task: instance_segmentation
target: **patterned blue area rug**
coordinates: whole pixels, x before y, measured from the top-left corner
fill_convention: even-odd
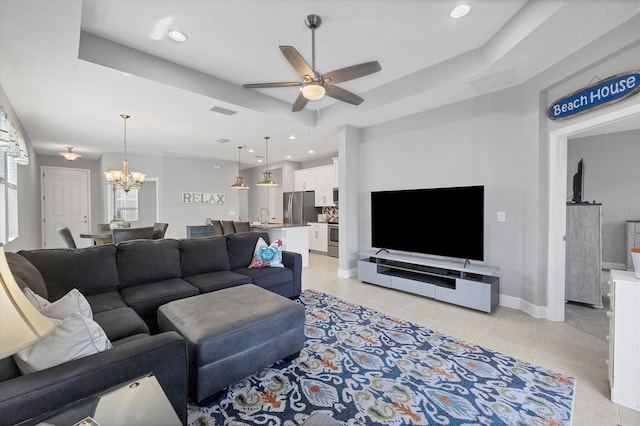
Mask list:
[[[306,343],[300,357],[291,362],[279,362],[232,386],[217,400],[204,407],[189,405],[189,425],[301,425],[311,414],[321,412],[335,420],[332,424],[371,425],[570,425],[576,379],[521,362],[511,357],[409,323],[317,291],[307,290],[298,299],[306,308]]]

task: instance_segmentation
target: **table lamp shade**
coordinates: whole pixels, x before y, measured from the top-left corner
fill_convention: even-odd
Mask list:
[[[53,331],[55,325],[41,314],[26,298],[16,282],[10,269],[5,255],[4,248],[0,247],[0,359],[7,357],[32,344]]]

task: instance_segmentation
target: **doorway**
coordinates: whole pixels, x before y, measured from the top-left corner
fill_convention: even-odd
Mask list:
[[[547,272],[547,305],[544,317],[552,321],[565,321],[565,245],[564,238],[566,227],[566,208],[567,190],[566,186],[567,166],[567,143],[568,137],[577,133],[629,119],[640,118],[640,104],[635,104],[550,132],[548,142],[549,157],[548,208]]]
[[[91,240],[80,238],[80,233],[88,233],[90,228],[89,219],[91,197],[90,190],[90,171],[85,169],[68,168],[41,166],[42,177],[41,186],[42,203],[41,212],[43,225],[42,230],[42,247],[47,248],[54,248],[67,247],[63,239],[59,236],[57,229],[63,227],[69,228],[78,247],[85,247],[91,245]]]

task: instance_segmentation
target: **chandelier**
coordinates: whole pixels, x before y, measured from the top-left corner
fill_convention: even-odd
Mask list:
[[[127,160],[126,128],[126,120],[131,116],[124,114],[119,115],[124,119],[124,153],[123,170],[111,170],[104,172],[105,177],[109,183],[113,185],[114,189],[121,189],[126,192],[132,189],[137,189],[144,183],[146,176],[145,174],[138,172],[129,172],[129,164]]]
[[[265,145],[266,157],[265,170],[263,173],[263,179],[255,184],[258,186],[278,186],[278,183],[272,179],[271,172],[269,171],[268,156],[268,141],[270,137],[266,136],[265,139]]]
[[[242,147],[243,146],[238,146],[238,175],[235,182],[231,187],[231,188],[245,190],[250,188],[244,181],[242,176],[240,176],[240,165],[241,167],[240,159],[240,155]]]

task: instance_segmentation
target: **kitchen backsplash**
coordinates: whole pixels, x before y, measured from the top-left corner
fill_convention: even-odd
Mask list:
[[[322,212],[326,217],[327,222],[338,222],[339,220],[339,211],[338,207],[322,207]]]

